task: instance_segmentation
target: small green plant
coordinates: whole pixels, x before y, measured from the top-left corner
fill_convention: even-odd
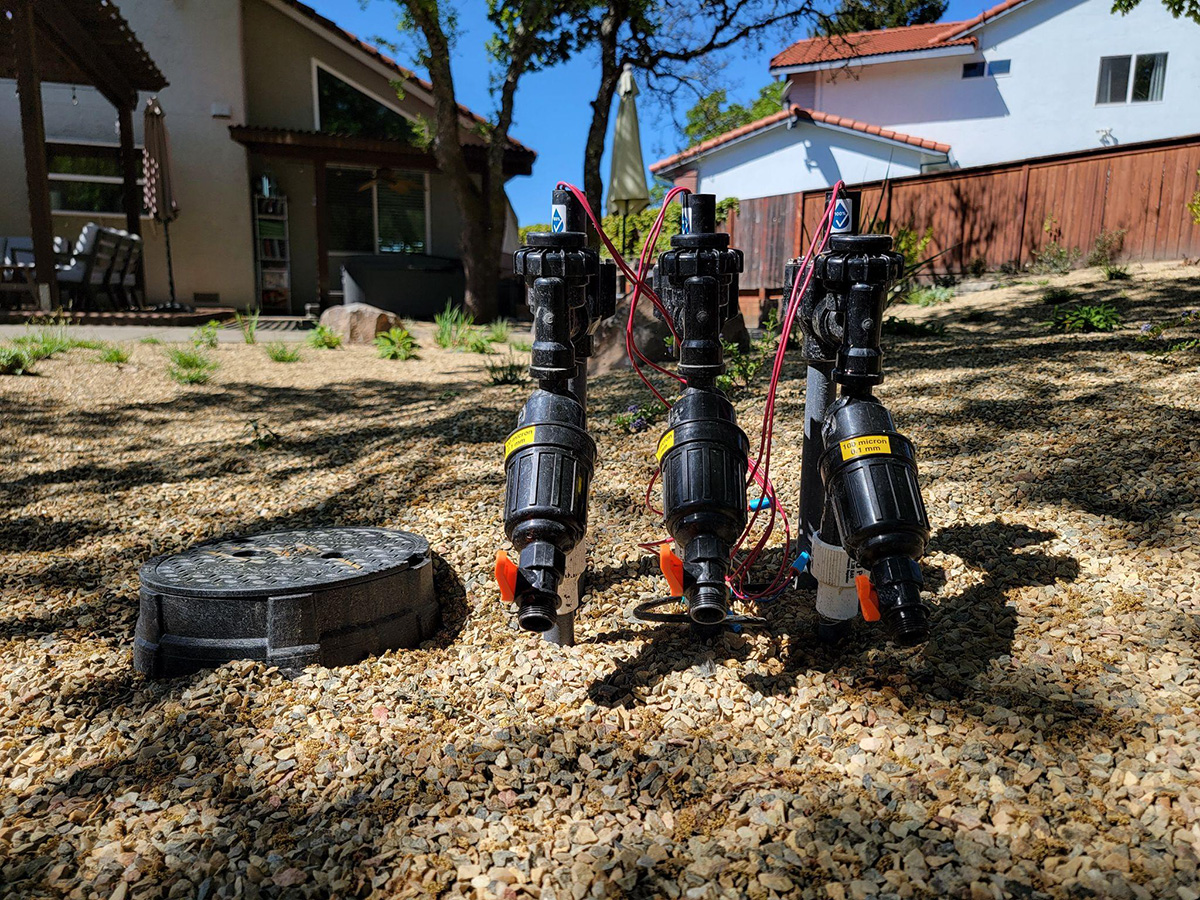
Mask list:
[[[100,362],[121,365],[127,363],[131,356],[131,351],[123,347],[114,345],[106,347],[102,349],[98,358]]]
[[[448,302],[443,311],[435,315],[435,328],[434,339],[436,344],[443,349],[457,348],[463,345],[474,324],[474,319],[472,315],[465,313]]]
[[[243,316],[241,312],[235,312],[235,321],[241,333],[246,344],[255,344],[257,341],[257,331],[260,314],[259,310],[253,310]]]
[[[939,336],[945,334],[945,325],[939,322],[929,322],[898,318],[894,316],[888,316],[882,324],[883,332],[890,335],[919,337],[924,336]]]
[[[1066,248],[1054,241],[1050,241],[1039,251],[1033,251],[1033,261],[1029,269],[1036,274],[1065,274],[1069,272],[1082,255],[1078,248]]]
[[[517,385],[525,382],[527,375],[527,366],[510,352],[506,360],[486,364],[490,385]]]
[[[1076,332],[1106,332],[1111,331],[1121,324],[1122,318],[1115,308],[1109,304],[1097,304],[1071,307],[1058,307],[1044,325],[1052,330],[1065,333]]]
[[[510,340],[509,345],[510,349],[522,353],[528,353],[532,351],[532,343],[521,340]]]
[[[313,348],[322,349],[338,349],[342,343],[342,336],[326,325],[318,324],[309,334],[306,339],[306,343]]]
[[[955,296],[952,288],[945,286],[928,286],[912,289],[903,298],[905,303],[923,307],[930,306],[951,300]]]
[[[208,382],[213,372],[219,368],[219,364],[204,354],[201,349],[172,348],[167,350],[167,357],[169,361],[168,370],[169,377],[181,384],[203,384]]]
[[[195,329],[192,336],[192,343],[196,348],[211,349],[216,349],[218,345],[218,330],[221,324],[215,320],[210,320],[208,323]]]
[[[977,278],[982,278],[988,272],[988,263],[985,257],[981,256],[976,256],[967,264],[967,271],[970,276]]]
[[[1077,292],[1069,288],[1060,286],[1056,286],[1043,291],[1040,297],[1042,303],[1048,305],[1057,305],[1069,302],[1077,298]]]
[[[760,323],[762,334],[751,346],[748,352],[743,352],[737,343],[723,341],[724,357],[726,372],[716,378],[717,387],[729,394],[749,386],[775,353],[779,336],[780,324],[775,310],[771,310],[767,317]]]
[[[511,323],[503,319],[499,319],[487,326],[486,335],[486,339],[492,343],[508,343],[511,335]]]
[[[652,408],[644,408],[635,403],[629,405],[625,411],[615,414],[612,420],[614,426],[619,429],[631,433],[639,433],[646,430],[654,420],[657,412]]]
[[[1200,188],[1198,188],[1186,206],[1195,223],[1200,224]],[[1200,179],[1200,170],[1197,170],[1197,178]]]
[[[1112,231],[1104,230],[1095,238],[1093,249],[1089,252],[1086,262],[1087,266],[1106,266],[1114,262],[1123,247],[1123,243],[1126,233],[1125,229],[1118,229]]]
[[[418,343],[409,331],[402,326],[395,326],[389,330],[378,334],[374,341],[380,358],[391,360],[407,360],[417,358]]]
[[[291,363],[299,361],[301,357],[300,349],[280,342],[273,342],[265,345],[265,351],[269,359],[278,363]]]
[[[466,335],[462,344],[459,349],[469,352],[487,355],[493,353],[492,343],[486,335],[475,330],[471,330]]]
[[[26,349],[20,346],[0,346],[0,375],[24,375],[33,373],[32,365],[35,361],[30,355]]]
[[[1114,263],[1104,263],[1101,267],[1106,279],[1110,281],[1118,281],[1129,280],[1131,277],[1128,267]]]
[[[258,420],[249,420],[246,429],[249,433],[249,444],[256,449],[261,450],[279,443],[282,438],[267,424]]]
[[[146,345],[161,345],[162,343],[161,339],[153,336],[148,336],[140,339],[139,343]]]
[[[1165,358],[1180,353],[1200,352],[1200,310],[1189,310],[1171,318],[1154,323],[1142,323],[1137,340],[1151,356]]]

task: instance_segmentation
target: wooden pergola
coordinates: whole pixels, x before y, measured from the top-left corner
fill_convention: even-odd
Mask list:
[[[111,0],[0,0],[0,77],[17,79],[35,266],[34,289],[39,307],[47,310],[58,304],[46,143],[41,91],[42,82],[93,86],[117,109],[120,139],[120,157],[124,185],[123,202],[128,232],[139,234],[142,197],[137,184],[137,157],[134,144],[133,117],[140,91],[160,91],[168,83]]]

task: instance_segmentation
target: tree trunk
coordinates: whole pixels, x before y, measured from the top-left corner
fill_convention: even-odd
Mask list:
[[[600,167],[614,95],[621,71],[617,55],[617,41],[620,28],[623,23],[621,12],[610,5],[600,24],[601,76],[595,99],[591,103],[593,113],[585,146],[584,171],[584,192],[597,219],[602,219],[604,214],[602,203],[604,185]]]

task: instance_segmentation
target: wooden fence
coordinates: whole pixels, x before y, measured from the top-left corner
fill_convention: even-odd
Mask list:
[[[1200,228],[1185,206],[1200,188],[1200,134],[1186,137],[854,185],[849,187],[862,192],[862,221],[878,220],[888,232],[903,227],[922,233],[932,226],[932,239],[924,255],[936,256],[933,272],[964,272],[983,263],[989,271],[1028,264],[1052,241],[1065,248],[1079,248],[1084,259],[1101,232],[1125,231],[1120,257],[1136,261],[1200,256]],[[746,251],[746,270],[740,282],[743,290],[764,296],[781,285],[785,261],[804,252],[824,209],[824,190],[744,200],[728,219],[733,245]]]

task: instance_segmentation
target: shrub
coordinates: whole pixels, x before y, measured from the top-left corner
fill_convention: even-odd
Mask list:
[[[951,300],[955,296],[952,288],[944,286],[930,286],[911,289],[903,298],[906,303],[923,307],[930,306]]]
[[[1191,199],[1186,205],[1186,207],[1196,224],[1200,224],[1200,189],[1197,189]],[[1200,170],[1197,170],[1197,178],[1200,179]]]
[[[473,329],[467,332],[458,348],[469,352],[487,355],[492,353],[492,344],[487,336]]]
[[[728,394],[749,386],[770,359],[774,357],[781,327],[776,313],[773,309],[760,325],[762,334],[751,346],[748,352],[743,353],[737,343],[723,341],[725,373],[717,377],[717,387]]]
[[[618,413],[613,416],[613,425],[619,429],[631,433],[639,433],[647,429],[656,417],[656,410],[652,408],[644,408],[635,403],[629,405],[624,412]]]
[[[977,256],[970,261],[967,266],[967,272],[972,276],[978,278],[982,277],[988,272],[988,264],[986,259],[982,256]]]
[[[199,348],[191,350],[180,348],[172,348],[167,351],[169,377],[181,384],[201,384],[206,383],[219,366],[217,362],[206,356]]]
[[[490,385],[515,385],[524,383],[527,376],[527,366],[518,360],[511,352],[506,360],[486,364]]]
[[[1086,262],[1088,266],[1104,266],[1113,262],[1121,250],[1126,232],[1123,228],[1111,231],[1104,230],[1096,237],[1093,247],[1088,256]]]
[[[435,315],[435,330],[434,339],[436,344],[443,349],[449,349],[461,346],[464,342],[467,334],[471,331],[474,323],[473,316],[455,307],[448,301],[443,311]]]
[[[35,360],[31,357],[26,349],[20,346],[2,346],[0,350],[0,375],[21,375],[32,374],[32,365]]]
[[[894,316],[889,316],[883,321],[882,328],[884,333],[899,336],[938,336],[945,333],[945,325],[938,322],[927,322],[898,318]]]
[[[100,362],[115,364],[120,365],[128,362],[131,356],[131,351],[121,346],[110,346],[101,350],[100,354],[98,358]]]
[[[1114,330],[1122,321],[1121,316],[1114,307],[1108,304],[1098,304],[1073,307],[1059,307],[1044,324],[1052,330],[1062,332],[1105,332]]]
[[[1177,353],[1200,351],[1200,310],[1190,310],[1166,320],[1155,323],[1143,323],[1137,339],[1152,356],[1167,357]]]
[[[275,362],[282,363],[290,363],[299,361],[301,357],[300,349],[280,342],[274,342],[265,345],[265,350],[268,358]]]
[[[391,360],[407,360],[417,358],[418,343],[409,331],[402,326],[395,326],[389,330],[378,334],[374,341],[380,358]]]
[[[319,349],[338,349],[342,343],[342,336],[326,325],[318,324],[306,338],[306,342],[312,347]]]
[[[1060,287],[1052,287],[1042,292],[1041,299],[1042,303],[1049,305],[1056,305],[1068,302],[1077,298],[1077,292],[1069,288],[1058,286]]]
[[[1128,267],[1112,263],[1106,263],[1101,267],[1107,281],[1112,281],[1125,280],[1129,280],[1131,277]]]
[[[1066,274],[1071,270],[1082,254],[1078,248],[1066,248],[1054,241],[1049,241],[1041,251],[1034,251],[1030,270],[1037,274]]]
[[[246,344],[254,344],[258,341],[256,335],[260,313],[259,311],[255,310],[248,313],[244,316],[239,312],[235,312],[235,320]]]
[[[211,320],[204,325],[199,327],[193,332],[192,341],[193,345],[197,348],[215,349],[218,345],[218,330],[220,326],[219,322],[215,320]]]

